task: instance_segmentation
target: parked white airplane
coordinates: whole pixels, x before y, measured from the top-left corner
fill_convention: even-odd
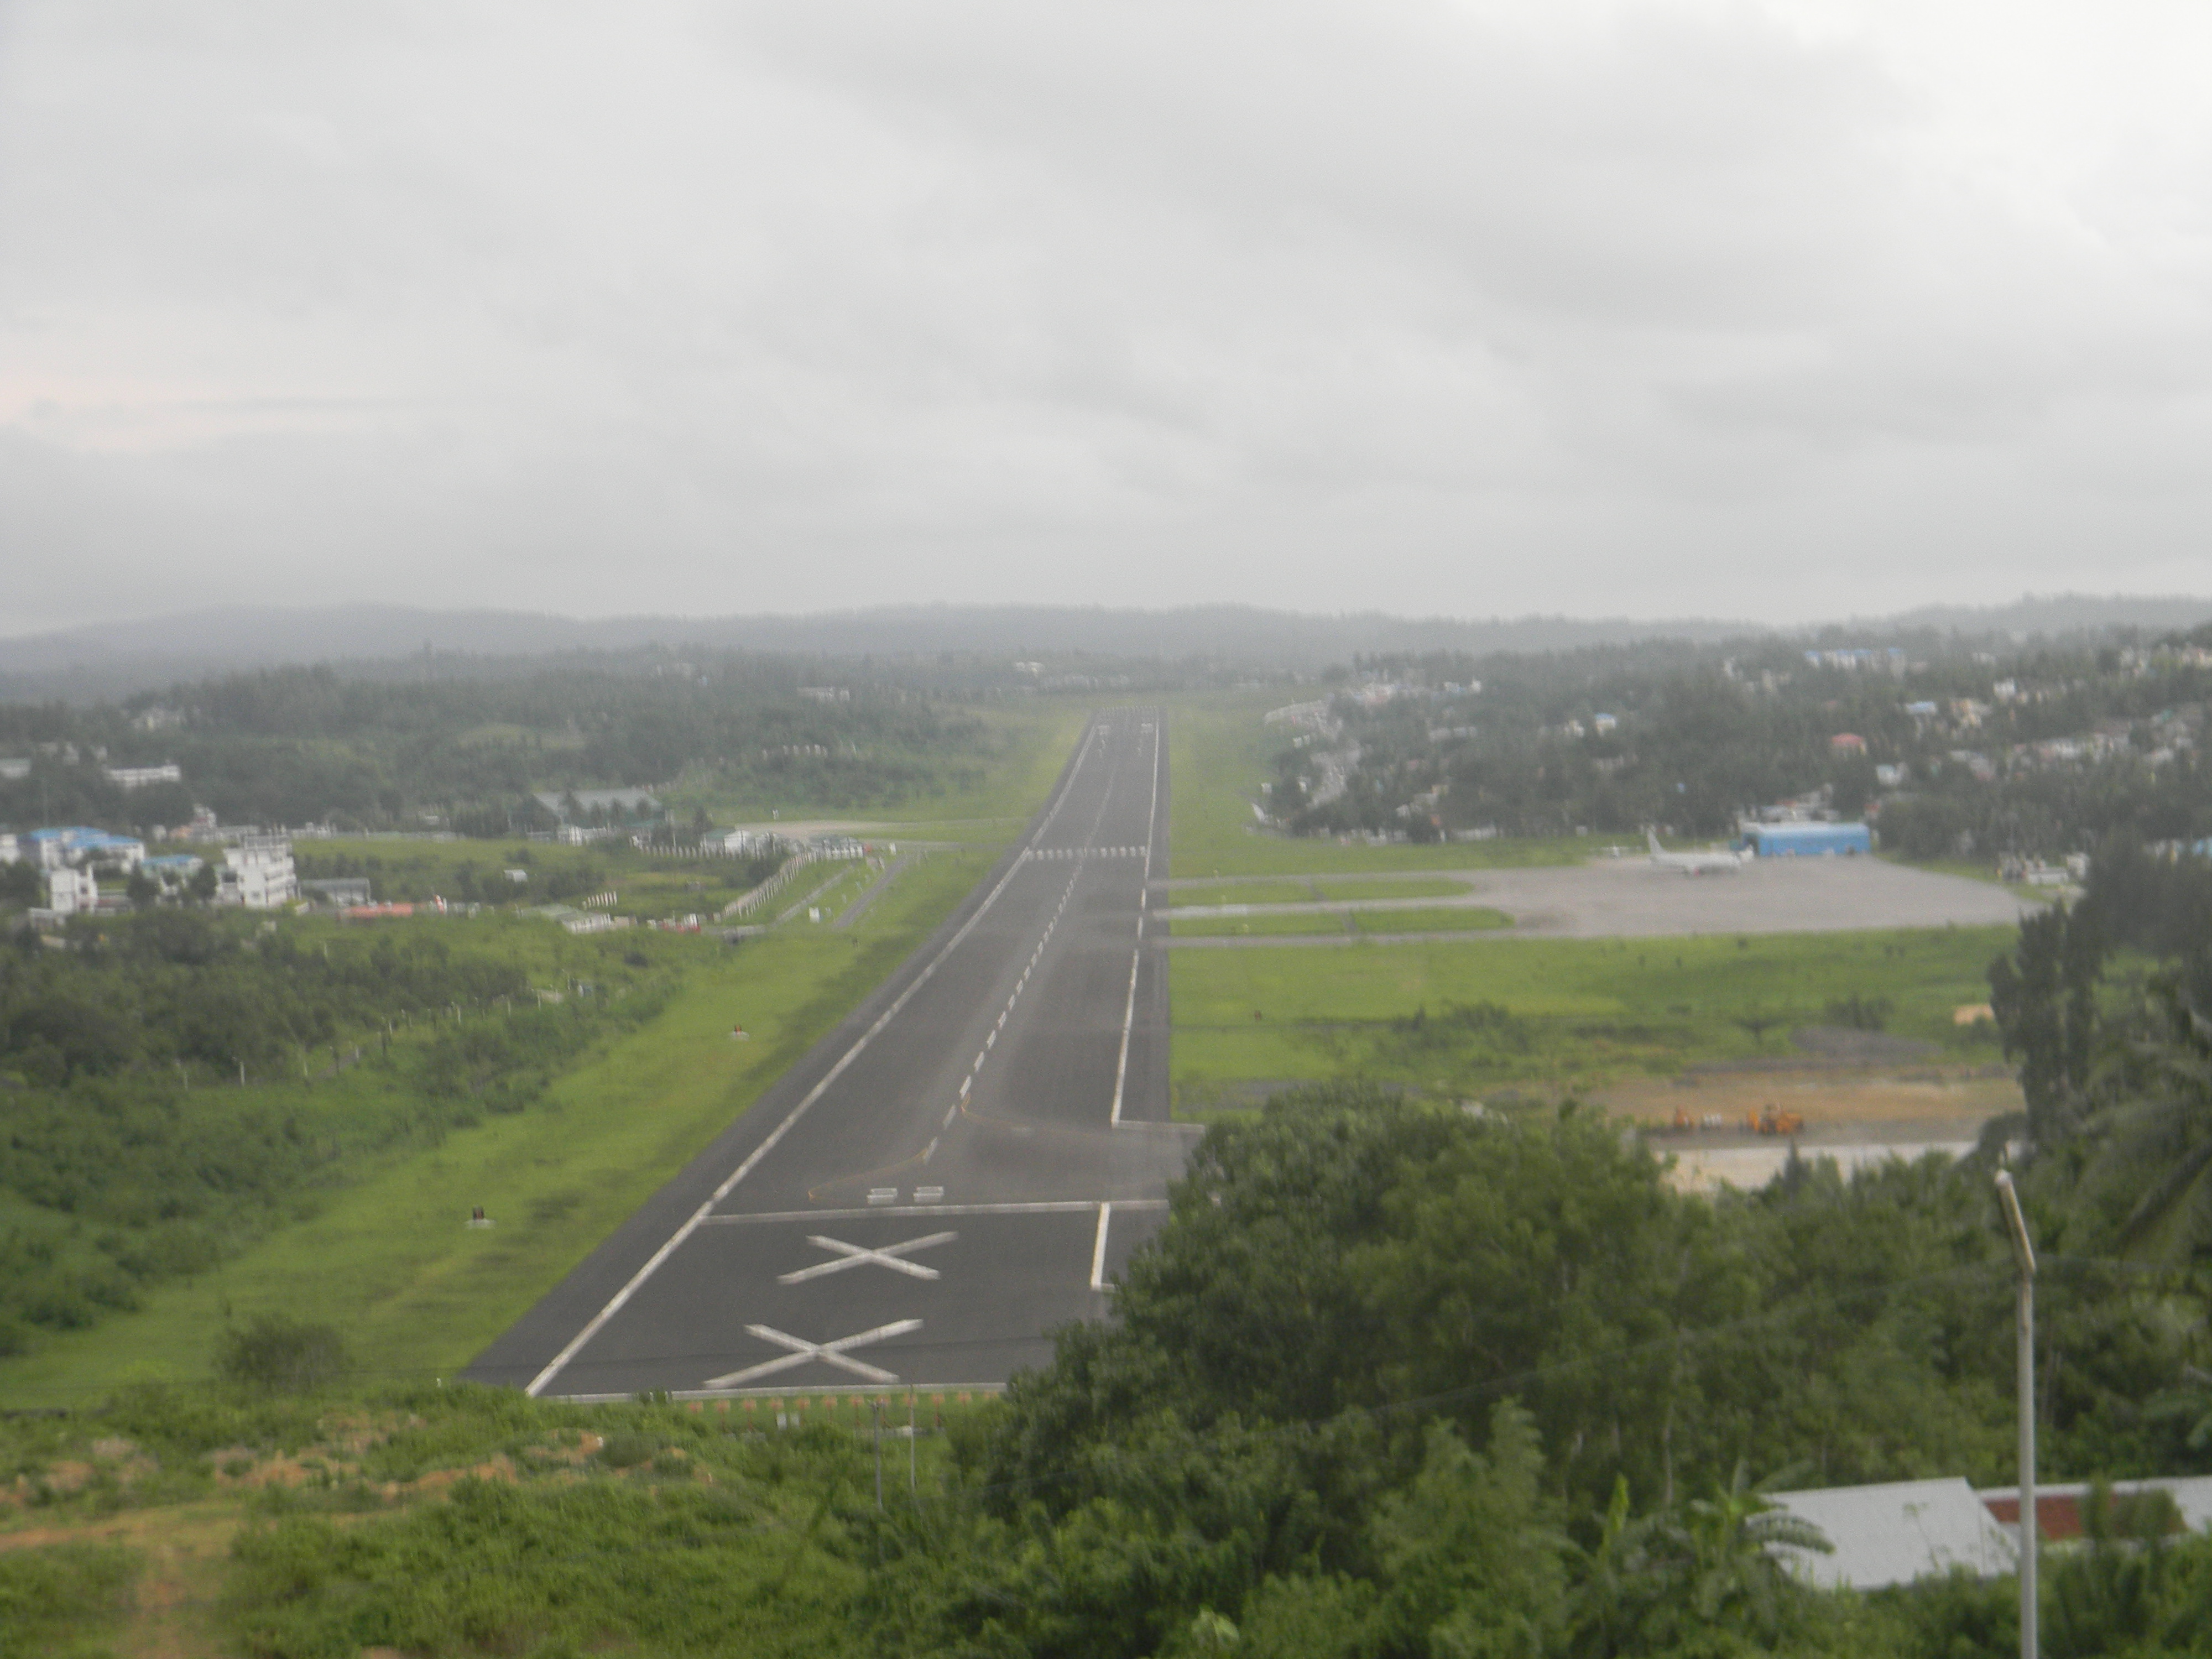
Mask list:
[[[1687,875],[1739,873],[1753,854],[1727,851],[1701,851],[1670,854],[1662,849],[1655,831],[1646,829],[1652,866]]]

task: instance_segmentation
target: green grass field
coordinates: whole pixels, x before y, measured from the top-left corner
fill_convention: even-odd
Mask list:
[[[1170,926],[1176,937],[1255,937],[1291,935],[1339,934],[1349,932],[1389,934],[1494,930],[1511,927],[1511,917],[1489,908],[1461,906],[1381,910],[1316,911],[1173,919]]]
[[[1342,934],[1349,931],[1346,917],[1340,913],[1317,911],[1174,919],[1170,925],[1174,937],[1255,937],[1283,935]]]
[[[1322,900],[1358,902],[1417,898],[1462,896],[1467,891],[1467,884],[1447,878],[1368,878],[1327,880],[1315,884]]]
[[[457,1133],[337,1194],[319,1195],[319,1209],[204,1276],[157,1289],[141,1311],[42,1340],[37,1352],[0,1365],[0,1400],[12,1407],[79,1402],[132,1381],[205,1376],[214,1337],[227,1320],[266,1310],[339,1324],[370,1370],[396,1377],[454,1373],[728,1124],[892,969],[978,880],[992,854],[979,849],[931,855],[907,872],[851,931],[788,928],[731,949],[705,939],[638,932],[611,937],[684,962],[684,981],[657,1020],[613,1042],[556,1082],[544,1104]],[[412,925],[510,927],[550,962],[609,937],[574,941],[548,923],[480,921]],[[477,1204],[497,1223],[483,1231],[461,1224]],[[741,1044],[728,1035],[736,1022],[753,1035]]]
[[[1266,880],[1209,884],[1200,887],[1175,889],[1168,894],[1168,902],[1175,908],[1234,905],[1305,903],[1317,902],[1321,894],[1311,883]]]
[[[1171,699],[1167,702],[1174,823],[1171,872],[1175,878],[1304,875],[1568,864],[1597,854],[1607,842],[1602,839],[1496,841],[1428,846],[1401,844],[1375,846],[1259,833],[1251,807],[1261,797],[1259,784],[1273,775],[1272,758],[1291,741],[1290,734],[1262,725],[1267,710],[1295,699],[1289,687],[1264,692]]]
[[[1457,943],[1178,951],[1171,958],[1172,1079],[1179,1107],[1201,1109],[1253,1080],[1321,1080],[1362,1075],[1452,1093],[1517,1080],[1565,1089],[1638,1073],[1665,1075],[1691,1062],[1786,1054],[1790,1027],[1825,1022],[1829,1005],[1855,996],[1888,1002],[1890,1032],[1938,1043],[1950,1058],[1985,1061],[1998,1057],[1986,1025],[1963,1033],[1951,1023],[1954,1007],[1987,1000],[1986,966],[2015,936],[2004,927],[1632,941],[1510,939],[1480,948]],[[1507,1018],[1454,1029],[1435,1017],[1467,1005],[1494,1005]],[[1421,1029],[1407,1029],[1417,1011],[1425,1015]]]
[[[1362,909],[1351,913],[1354,927],[1364,933],[1407,933],[1495,930],[1512,926],[1512,917],[1495,909],[1477,905],[1380,910]]]

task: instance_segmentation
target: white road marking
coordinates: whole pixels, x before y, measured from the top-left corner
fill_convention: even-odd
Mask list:
[[[939,1143],[939,1137],[933,1137],[922,1153],[921,1161],[925,1166],[929,1162]]]
[[[722,1376],[708,1379],[702,1386],[711,1389],[729,1387],[819,1359],[865,1379],[882,1383],[896,1382],[898,1375],[849,1358],[846,1350],[887,1340],[921,1328],[921,1320],[908,1318],[825,1343],[814,1343],[763,1325],[747,1324],[745,1331],[760,1340],[793,1350],[790,1353]]]
[[[778,1276],[778,1283],[787,1285],[795,1284],[871,1263],[926,1280],[935,1280],[942,1275],[935,1269],[902,1259],[906,1253],[933,1247],[956,1240],[957,1233],[944,1231],[877,1249],[860,1247],[823,1235],[809,1235],[808,1243],[837,1253],[834,1259]]]
[[[1067,1214],[1094,1212],[1102,1200],[1095,1200],[1017,1201],[968,1205],[902,1206],[887,1208],[849,1208],[711,1215],[704,1224],[735,1225],[848,1219],[890,1216],[963,1215],[969,1216]],[[1124,1200],[1109,1200],[1123,1211],[1159,1211],[1170,1207],[1166,1199]]]
[[[728,1195],[806,1113],[877,1035],[891,1021],[981,921],[1020,867],[1017,860],[962,927],[763,1141],[530,1382],[524,1392],[534,1397],[550,1382],[711,1213],[714,1206]],[[1036,833],[1038,838],[1046,833],[1062,809],[1092,745],[1088,732],[1056,799]]]
[[[1136,945],[1133,951],[1109,1125],[1118,1127],[1121,1121],[1129,1052],[1133,1023],[1134,1001],[1143,952],[1144,894],[1148,890],[1152,841],[1156,836],[1159,757],[1157,731],[1153,740],[1152,814],[1148,820],[1148,839],[1146,848],[1145,868],[1141,878]]]
[[[1113,1204],[1109,1201],[1099,1204],[1089,1287],[1094,1291],[1103,1291],[1105,1287],[1103,1277],[1109,1235],[1109,1221]]]
[[[895,1188],[871,1189],[868,1194],[868,1203],[872,1206],[892,1204],[896,1202],[898,1190]]]
[[[915,1195],[917,1204],[931,1204],[941,1202],[945,1189],[941,1187],[917,1187]]]

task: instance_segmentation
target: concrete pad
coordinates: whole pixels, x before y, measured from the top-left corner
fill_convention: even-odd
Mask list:
[[[1947,926],[2010,926],[2041,907],[1995,884],[1869,858],[1825,857],[1755,861],[1735,874],[1692,876],[1654,867],[1643,859],[1601,860],[1578,866],[1448,872],[1468,882],[1464,897],[1379,902],[1357,907],[1371,916],[1390,910],[1480,906],[1501,910],[1515,919],[1511,929],[1403,936],[1486,941],[1520,937],[1610,938],[1805,933]],[[1398,936],[1379,932],[1359,936],[1328,934],[1184,937],[1170,941],[1175,949],[1329,946],[1390,942]],[[1340,912],[1352,907],[1339,903],[1238,907],[1250,915]],[[1171,915],[1220,915],[1222,907],[1172,912]]]

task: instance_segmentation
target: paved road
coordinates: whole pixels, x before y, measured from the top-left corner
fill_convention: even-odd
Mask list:
[[[1169,1124],[1164,957],[1146,933],[1145,898],[1152,870],[1166,868],[1166,766],[1162,715],[1139,708],[1097,716],[1030,830],[955,915],[883,988],[471,1368],[471,1376],[562,1396],[773,1393],[820,1387],[990,1385],[1049,1356],[1048,1328],[1105,1310],[1105,1282],[1163,1218],[1166,1184],[1182,1170],[1190,1132]]]

